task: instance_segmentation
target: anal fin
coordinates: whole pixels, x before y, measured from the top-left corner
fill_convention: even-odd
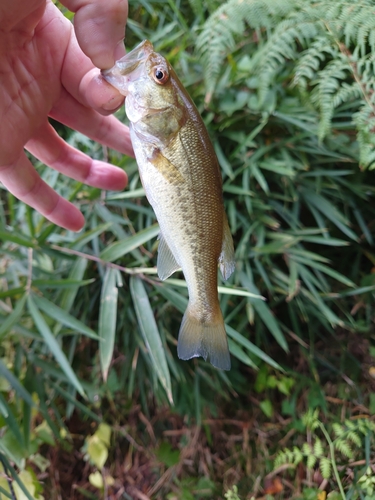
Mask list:
[[[219,257],[219,264],[220,270],[224,280],[227,280],[235,270],[235,265],[234,252],[233,241],[229,226],[228,220],[226,215],[224,212],[223,223],[223,237],[222,248],[221,253]]]
[[[159,241],[157,263],[157,267],[158,275],[161,280],[165,280],[181,267],[177,262],[164,238],[161,232],[159,236]]]

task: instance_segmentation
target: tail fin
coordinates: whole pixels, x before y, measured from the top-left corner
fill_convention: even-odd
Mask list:
[[[230,370],[231,364],[227,338],[224,323],[220,310],[220,314],[216,322],[207,324],[201,322],[192,314],[188,307],[184,315],[181,325],[179,334],[177,351],[180,359],[187,360],[196,357],[202,356],[205,360],[209,360],[211,364],[217,368],[224,370]]]

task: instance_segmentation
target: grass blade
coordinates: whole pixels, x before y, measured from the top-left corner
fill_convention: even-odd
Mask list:
[[[84,391],[81,384],[78,379],[68,361],[65,355],[41,314],[35,304],[31,295],[28,296],[28,307],[36,327],[46,343],[51,352],[54,356],[60,367],[67,377],[69,381],[77,390],[84,397]]]
[[[43,297],[34,296],[34,301],[39,308],[43,311],[50,317],[63,324],[87,336],[96,340],[100,340],[97,334],[83,323],[62,309]]]
[[[110,228],[112,224],[111,222],[107,222],[92,229],[79,236],[74,242],[69,245],[69,249],[70,248],[78,250],[92,240],[92,239],[106,231]]]
[[[226,323],[225,327],[229,338],[233,339],[239,344],[240,344],[245,348],[251,353],[261,359],[267,363],[271,366],[281,371],[283,371],[282,367],[275,361],[269,356],[238,332],[228,325]]]
[[[267,304],[261,301],[253,301],[252,304],[257,313],[281,347],[288,353],[288,346],[284,336],[279,326]],[[252,293],[259,295],[259,291],[251,281],[245,273],[241,273],[240,278],[243,286],[246,288]]]
[[[60,307],[65,310],[69,312],[74,303],[77,294],[79,289],[82,285],[77,283],[77,285],[65,291],[62,295],[60,302]],[[69,279],[78,281],[79,283],[83,277],[87,267],[88,261],[82,258],[78,258],[74,264],[69,274]]]
[[[119,241],[109,246],[101,253],[100,258],[106,261],[111,262],[118,259],[128,253],[142,245],[159,234],[159,227],[157,223],[145,229],[140,231],[136,234],[130,237],[125,240]]]
[[[4,377],[9,383],[18,395],[20,397],[31,406],[35,407],[35,405],[30,394],[13,374],[3,363],[0,359],[0,376]]]
[[[158,329],[145,288],[141,279],[133,276],[130,277],[130,289],[140,329],[153,365],[157,375],[168,396],[170,403],[173,404],[170,375],[164,350]]]
[[[9,332],[12,327],[18,320],[21,317],[27,297],[25,293],[17,302],[16,306],[12,312],[0,327],[0,339],[8,332]]]
[[[116,330],[117,311],[118,289],[116,285],[117,270],[111,268],[107,268],[101,292],[100,308],[99,313],[99,336],[102,340],[99,347],[100,351],[100,358],[101,368],[104,380],[106,380],[108,374],[109,366],[113,356],[114,342]]]

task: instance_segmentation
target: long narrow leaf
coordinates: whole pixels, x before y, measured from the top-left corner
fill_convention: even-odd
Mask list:
[[[34,296],[33,300],[39,308],[45,312],[48,316],[65,325],[87,336],[96,340],[100,340],[97,334],[83,323],[53,303],[43,297]]]
[[[101,368],[104,380],[107,379],[108,372],[113,353],[116,329],[117,311],[118,289],[116,285],[116,280],[118,272],[117,270],[111,268],[107,268],[101,292],[101,297],[99,315],[99,336],[102,341],[99,348]]]
[[[72,248],[77,250],[81,248],[85,245],[95,237],[101,234],[106,231],[111,227],[112,223],[111,222],[107,222],[105,223],[95,227],[94,229],[87,231],[83,234],[78,237],[74,242],[69,245],[69,248]]]
[[[28,307],[36,327],[41,335],[44,339],[48,347],[63,371],[66,375],[69,381],[77,390],[84,397],[84,391],[81,384],[78,379],[68,361],[65,355],[41,314],[35,304],[31,295],[28,296]]]
[[[74,287],[67,290],[63,293],[59,304],[61,308],[69,312],[74,302],[79,289],[82,285],[78,284]],[[79,283],[82,279],[86,270],[88,262],[86,259],[80,258],[74,264],[69,274],[69,279],[75,280]]]
[[[114,261],[142,245],[151,239],[157,236],[160,230],[159,229],[159,225],[155,224],[145,229],[140,231],[136,234],[122,241],[119,241],[109,246],[101,253],[100,257],[104,260],[110,262]]]
[[[23,386],[17,378],[9,370],[3,363],[0,359],[0,376],[4,377],[8,381],[10,385],[15,391],[18,395],[20,397],[25,401],[31,406],[35,406],[31,396],[27,390]]]
[[[228,336],[244,347],[250,352],[270,365],[279,370],[283,371],[282,367],[275,361],[269,356],[238,332],[228,325],[226,325],[226,329]]]
[[[27,297],[25,293],[17,302],[16,306],[12,312],[7,318],[1,326],[0,324],[0,339],[7,333],[18,320],[21,317]]]
[[[288,351],[288,346],[285,338],[280,328],[267,304],[261,301],[253,301],[252,305],[262,320],[281,347],[286,351]],[[245,287],[252,293],[260,295],[258,290],[245,273],[240,274],[242,285]]]
[[[20,447],[24,447],[24,440],[20,430],[20,428],[16,418],[11,408],[6,401],[2,394],[0,392],[0,405],[6,410],[6,414],[3,413],[5,421],[12,432],[18,443]]]
[[[144,340],[147,346],[150,357],[156,373],[167,394],[169,400],[172,404],[173,402],[170,375],[166,358],[163,346],[158,329],[145,288],[141,279],[134,276],[130,277],[130,289],[140,329]]]

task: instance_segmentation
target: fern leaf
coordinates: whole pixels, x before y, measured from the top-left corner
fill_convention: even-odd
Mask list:
[[[313,448],[313,453],[314,451],[315,456],[319,458],[320,457],[323,455],[323,446],[321,440],[318,438],[316,438]]]
[[[319,139],[324,140],[330,132],[336,111],[342,104],[353,104],[352,112],[359,145],[359,160],[362,167],[375,168],[375,81],[375,21],[373,0],[358,0],[352,3],[345,0],[322,0],[318,2],[311,0],[227,0],[212,13],[203,26],[195,47],[201,56],[208,101],[213,94],[222,73],[224,86],[230,77],[231,65],[224,74],[222,69],[229,55],[245,45],[248,59],[247,71],[257,82],[258,99],[257,110],[264,109],[271,112],[278,106],[275,91],[283,74],[290,74],[290,66],[294,66],[294,77],[292,83],[320,114]],[[197,0],[189,0],[195,12],[202,12]]]
[[[225,62],[226,57],[230,52],[234,51],[236,46],[235,39],[243,38],[243,34],[246,26],[250,26],[254,30],[265,28],[271,30],[272,25],[279,20],[295,7],[296,1],[290,0],[275,0],[271,2],[265,2],[262,0],[229,0],[219,7],[208,19],[204,25],[196,43],[196,48],[202,59],[203,66],[205,69],[205,80],[208,93],[212,93],[214,89],[219,75]]]
[[[307,458],[307,468],[309,469],[313,469],[317,461],[317,458],[313,455],[309,455]]]
[[[308,443],[303,443],[302,448],[302,453],[306,456],[308,457],[309,456],[313,453],[313,451],[311,447]]]
[[[332,464],[330,459],[326,457],[322,457],[320,461],[319,466],[321,473],[324,479],[329,479],[331,475]]]
[[[335,435],[336,437],[340,437],[344,435],[345,430],[344,430],[343,426],[337,423],[333,423],[332,427]]]
[[[296,466],[297,465],[303,460],[303,454],[301,450],[297,447],[296,446],[293,448],[294,458],[293,462]]]
[[[350,441],[359,448],[360,448],[362,443],[360,438],[357,432],[356,432],[353,431],[349,432],[347,437],[348,441]]]
[[[342,454],[349,458],[353,458],[353,453],[350,446],[349,442],[345,439],[339,439],[335,440],[334,443],[334,447]]]

